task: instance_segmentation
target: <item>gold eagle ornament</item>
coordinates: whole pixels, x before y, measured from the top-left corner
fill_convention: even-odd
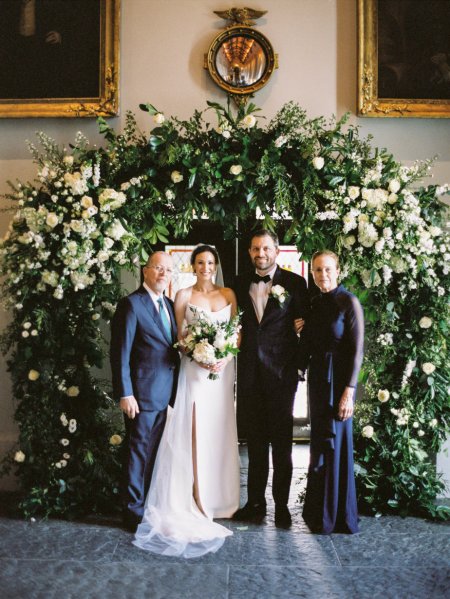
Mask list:
[[[266,11],[260,11],[256,10],[246,7],[242,8],[232,8],[227,10],[219,11],[212,11],[221,18],[227,20],[231,21],[233,25],[238,24],[246,26],[250,26],[255,24],[255,21],[251,19],[259,19],[268,12]]]

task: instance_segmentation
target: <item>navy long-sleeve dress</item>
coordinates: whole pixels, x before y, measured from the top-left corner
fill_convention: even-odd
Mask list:
[[[346,386],[356,388],[358,375],[363,355],[364,327],[363,311],[357,298],[340,285],[329,293],[322,293],[313,300],[311,313],[302,335],[300,353],[300,367],[303,371],[309,364],[308,375],[311,428],[310,461],[303,517],[311,530],[325,534],[335,532],[358,533],[358,520],[353,458],[352,418],[342,421],[337,418],[338,403]]]

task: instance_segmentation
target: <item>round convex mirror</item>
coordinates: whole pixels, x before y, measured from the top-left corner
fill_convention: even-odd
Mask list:
[[[230,28],[217,36],[210,46],[207,57],[207,67],[213,80],[223,89],[233,94],[250,94],[264,86],[267,82],[275,67],[275,56],[270,42],[260,33],[249,27],[240,26]]]

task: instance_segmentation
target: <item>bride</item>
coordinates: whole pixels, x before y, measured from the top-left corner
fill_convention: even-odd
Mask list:
[[[169,410],[167,422],[159,448],[142,522],[138,527],[133,543],[140,548],[159,554],[189,558],[217,551],[232,531],[214,522],[212,518],[230,518],[239,506],[239,459],[234,404],[234,386],[235,370],[233,358],[226,358],[211,366],[192,361],[188,356],[182,356],[177,392],[174,408]],[[214,321],[230,320],[238,310],[233,290],[213,284],[213,279],[219,262],[216,250],[207,244],[195,247],[190,260],[198,281],[192,286],[178,291],[175,298],[175,312],[181,345],[185,328],[184,323],[194,321],[196,312],[205,313]],[[219,380],[208,380],[209,371],[219,374]]]

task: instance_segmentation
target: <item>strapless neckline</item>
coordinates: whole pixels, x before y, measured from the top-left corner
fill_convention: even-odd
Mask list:
[[[217,314],[223,311],[231,306],[231,304],[228,304],[221,309],[216,311],[213,311],[199,306],[191,303],[192,302],[188,302],[188,305],[193,307],[200,311],[212,313],[210,314]]]

